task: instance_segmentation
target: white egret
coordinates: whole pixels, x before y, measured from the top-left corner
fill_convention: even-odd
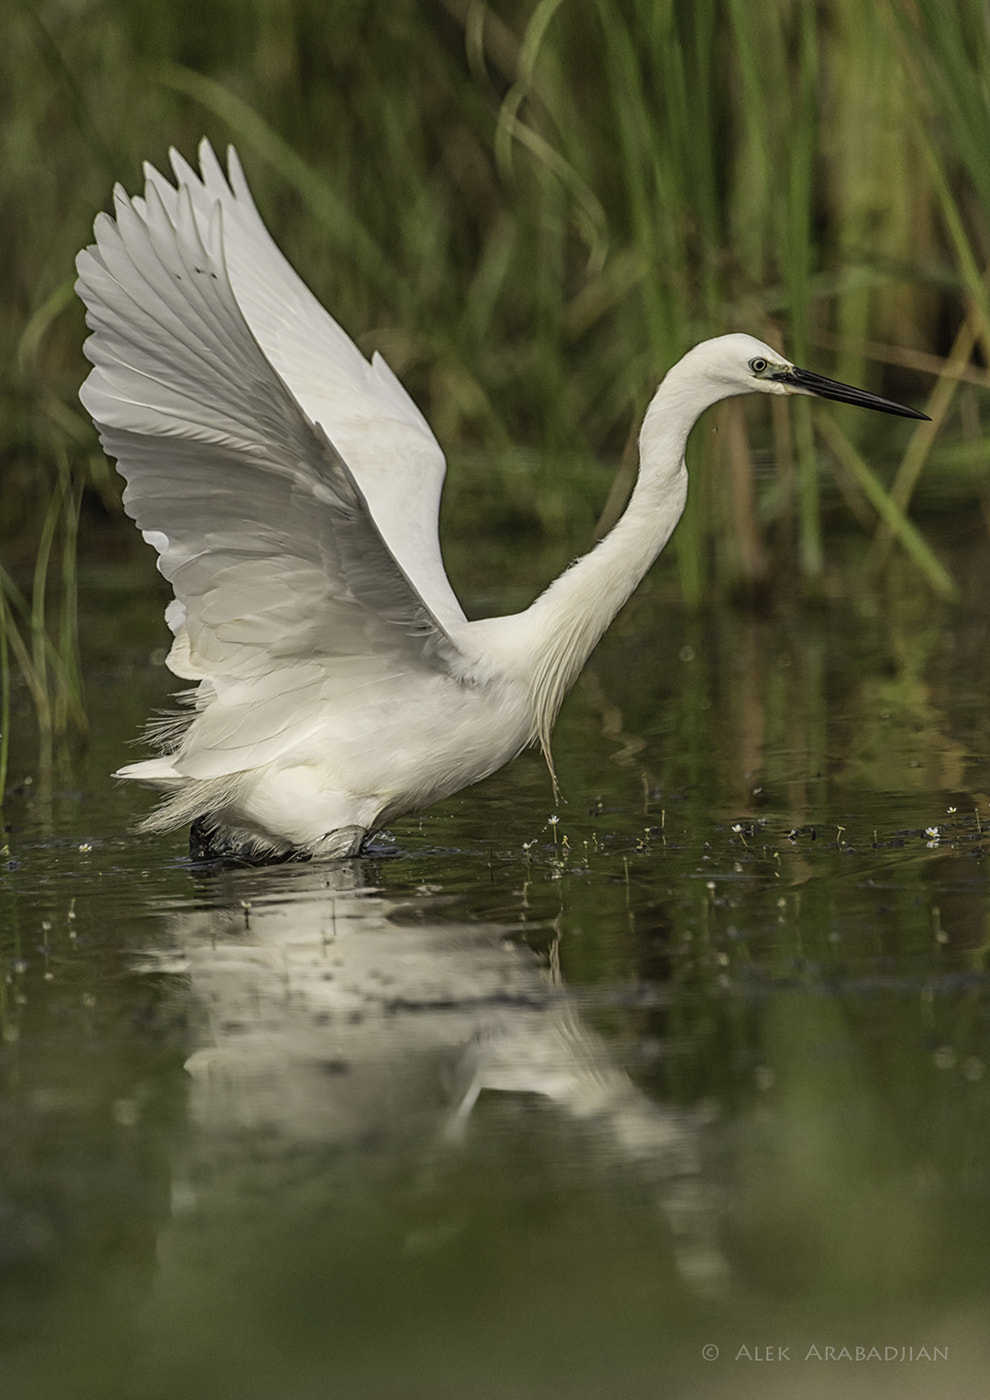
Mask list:
[[[167,665],[193,684],[184,714],[151,728],[161,756],[127,765],[116,774],[161,789],[166,798],[143,826],[161,830],[191,822],[206,845],[260,859],[295,853],[334,857],[357,853],[369,833],[492,773],[534,742],[547,754],[558,709],[595,645],[671,536],[686,500],[685,440],[702,411],[724,398],[749,392],[816,395],[913,418],[923,414],[795,367],[769,346],[741,333],[698,344],[669,370],[648,407],[641,432],[639,477],[626,510],[612,531],[519,614],[468,622],[445,576],[437,537],[444,455],[423,416],[379,354],[368,361],[306,288],[266,232],[233,149],[226,177],[211,147],[202,142],[199,175],[173,151],[174,185],[148,165],[143,199],[115,190],[115,218],[97,217],[94,245],[78,255],[78,291],[87,308],[89,374],[80,395],[127,484],[123,499],[175,592],[165,616],[174,636]]]

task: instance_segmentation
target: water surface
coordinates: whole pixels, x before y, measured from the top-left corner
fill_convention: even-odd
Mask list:
[[[988,1355],[986,1259],[990,1250],[990,1000],[988,923],[990,595],[984,525],[965,515],[937,533],[965,601],[940,605],[905,568],[878,584],[857,583],[861,545],[834,541],[830,603],[809,611],[782,597],[763,615],[723,607],[692,616],[671,602],[663,564],[622,614],[563,711],[555,746],[564,802],[557,807],[537,754],[383,835],[367,860],[205,874],[187,865],[182,836],[135,836],[129,828],[149,797],[108,781],[147,712],[167,699],[161,591],[149,564],[88,566],[83,575],[91,746],[55,776],[32,771],[29,717],[22,711],[0,886],[0,1341],[4,1397],[346,1397],[960,1396],[981,1394]],[[488,551],[466,538],[450,566],[475,612],[524,604],[561,558],[518,542]]]

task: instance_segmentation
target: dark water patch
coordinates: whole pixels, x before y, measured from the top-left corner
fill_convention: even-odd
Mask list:
[[[93,743],[62,778],[12,771],[0,882],[0,1338],[9,1395],[192,1396],[451,1395],[746,1394],[739,1372],[703,1359],[704,1345],[731,1356],[758,1332],[769,1344],[947,1344],[940,1393],[965,1393],[964,1379],[982,1364],[990,1110],[989,653],[984,591],[955,612],[910,589],[841,599],[816,614],[687,613],[665,601],[661,575],[625,609],[565,707],[554,743],[564,802],[535,753],[438,807],[395,823],[361,860],[202,870],[189,863],[185,835],[134,834],[149,797],[111,780],[150,701],[169,689],[153,645],[130,656],[125,687],[102,638],[88,673]],[[159,600],[153,595],[127,636],[160,638]],[[874,1393],[907,1393],[883,1372]]]

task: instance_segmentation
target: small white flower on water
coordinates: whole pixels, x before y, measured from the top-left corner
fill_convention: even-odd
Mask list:
[[[78,847],[78,851],[81,853],[88,853],[92,851],[92,845],[88,842],[83,842]]]
[[[932,840],[937,840],[940,835],[940,829],[936,826],[930,826],[925,829],[925,835]]]

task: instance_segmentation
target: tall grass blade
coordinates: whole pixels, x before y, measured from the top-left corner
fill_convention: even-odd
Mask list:
[[[902,512],[906,512],[918,482],[958,392],[960,382],[957,375],[970,361],[977,337],[976,323],[971,316],[965,321],[958,334],[949,356],[943,363],[939,376],[925,406],[930,421],[917,423],[889,493],[892,501]],[[888,521],[881,519],[878,525],[873,550],[873,564],[877,569],[885,563],[893,537],[893,531]]]
[[[897,541],[919,569],[937,596],[952,601],[958,598],[958,588],[916,527],[893,499],[833,418],[823,415],[818,422],[819,431]]]
[[[8,643],[8,605],[2,585],[0,583],[0,814],[2,814],[5,799],[10,751],[11,686],[12,681],[9,648]]]

